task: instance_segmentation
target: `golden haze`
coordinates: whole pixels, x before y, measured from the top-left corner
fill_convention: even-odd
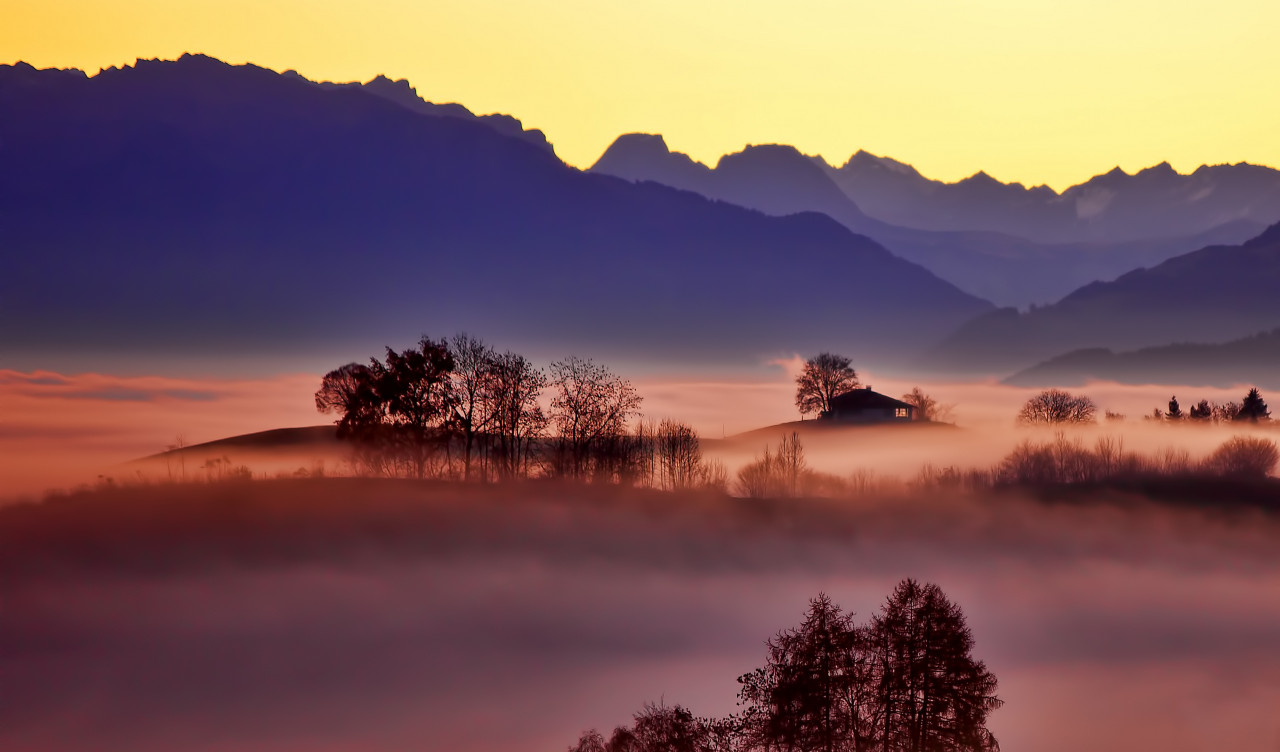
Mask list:
[[[328,80],[366,80],[379,73],[407,78],[431,101],[458,101],[480,113],[507,112],[544,131],[568,163],[588,167],[618,134],[635,131],[662,132],[672,148],[709,162],[748,143],[789,143],[838,163],[859,148],[912,163],[928,176],[954,181],[982,169],[1003,180],[1063,188],[1118,165],[1130,172],[1165,160],[1184,173],[1203,163],[1237,162],[1280,165],[1280,99],[1280,49],[1269,37],[1280,24],[1280,6],[1261,0],[1229,0],[1211,5],[1185,0],[1006,0],[877,2],[802,0],[784,6],[760,0],[655,0],[643,4],[578,0],[378,0],[361,4],[328,0],[183,0],[39,0],[6,0],[0,42],[7,63],[22,59],[40,67],[78,67],[88,71],[191,51]]]

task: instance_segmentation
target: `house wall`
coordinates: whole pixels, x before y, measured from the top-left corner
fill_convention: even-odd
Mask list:
[[[830,418],[844,422],[878,423],[885,422],[910,422],[911,418],[909,410],[906,417],[897,417],[895,409],[884,408],[886,409],[866,409],[854,411],[836,411]]]

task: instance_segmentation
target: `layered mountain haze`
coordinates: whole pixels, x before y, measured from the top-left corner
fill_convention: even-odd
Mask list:
[[[1228,387],[1246,384],[1271,389],[1280,389],[1280,329],[1220,344],[1178,344],[1121,352],[1100,348],[1077,350],[1021,371],[1003,381],[1008,384],[1018,386],[1079,386],[1091,381],[1110,381],[1129,384],[1182,384],[1194,386]]]
[[[952,184],[926,178],[909,164],[859,151],[837,169],[819,157],[813,158],[851,199],[872,216],[898,225],[925,230],[981,230],[1007,233],[1042,243],[1115,243],[1198,235],[1226,226],[1239,226],[1247,239],[1280,219],[1280,170],[1249,164],[1202,166],[1189,175],[1179,174],[1166,162],[1130,175],[1117,168],[1058,193],[1047,186],[1026,187],[1019,183],[1003,183],[982,172]]]
[[[490,122],[391,101],[382,84],[317,86],[297,76],[190,55],[176,61],[146,61],[93,75],[16,66],[0,67],[0,111],[24,113],[0,122],[0,340],[12,366],[77,367],[66,360],[148,353],[215,359],[229,353],[369,352],[382,344],[463,328],[533,350],[687,362],[742,362],[832,346],[888,358],[908,356],[990,306],[816,212],[779,218],[654,184],[639,185],[570,168],[523,130],[512,138]]]
[[[929,180],[907,164],[859,152],[839,169],[784,145],[750,146],[738,153],[723,156],[713,169],[669,149],[659,134],[627,134],[616,139],[591,170],[636,181],[653,181],[777,215],[818,210],[970,292],[1002,305],[1021,306],[1056,301],[1079,287],[1212,244],[1239,243],[1259,233],[1269,223],[1280,219],[1280,172],[1248,165],[1199,170],[1197,181],[1159,190],[1146,190],[1155,182],[1145,171],[1124,182],[1109,173],[1059,195],[1043,185],[1029,190],[1018,184],[1002,184],[983,172],[953,185]],[[1204,212],[1187,211],[1187,203],[1198,195]],[[1215,191],[1216,179],[1226,187]]]
[[[1001,309],[967,323],[932,352],[928,363],[944,370],[967,370],[993,374],[1028,367],[1048,358],[1082,348],[1133,349],[1175,343],[1223,343],[1280,326],[1280,223],[1239,246],[1213,246],[1169,260],[1150,269],[1137,269],[1113,281],[1083,287],[1056,304],[1021,313],[1012,309]]]

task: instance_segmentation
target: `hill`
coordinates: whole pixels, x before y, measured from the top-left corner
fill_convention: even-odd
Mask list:
[[[1152,268],[1135,270],[1111,282],[1087,285],[1057,303],[1025,313],[1005,308],[968,322],[942,343],[927,360],[931,366],[945,370],[995,371],[1022,368],[1060,353],[1087,348],[1135,349],[1179,342],[1224,343],[1244,332],[1268,331],[1280,323],[1280,223],[1240,246],[1212,246],[1172,259]]]
[[[1167,231],[1150,236],[1078,234],[1063,242],[1054,232],[1036,232],[1056,239],[1040,242],[1005,232],[1000,221],[984,228],[981,217],[1025,210],[1030,231],[1041,213],[1030,199],[1016,200],[1010,197],[1027,193],[1020,185],[1010,187],[982,174],[937,191],[962,193],[963,201],[916,202],[905,216],[896,215],[893,225],[863,208],[860,200],[893,195],[893,181],[876,180],[871,191],[861,176],[886,172],[896,179],[925,181],[913,168],[892,161],[893,169],[883,168],[883,160],[856,157],[838,171],[817,157],[807,157],[793,147],[781,145],[750,146],[739,153],[724,155],[713,169],[669,149],[661,135],[629,134],[619,137],[590,170],[635,181],[653,181],[780,216],[803,211],[817,211],[829,215],[853,231],[871,237],[896,254],[920,264],[966,291],[1006,306],[1055,301],[1080,286],[1101,279],[1111,279],[1138,266],[1150,265],[1209,244],[1241,242],[1258,233],[1265,225],[1242,218],[1190,228],[1184,236]],[[948,217],[972,208],[972,219],[947,228]],[[930,211],[945,219],[936,222],[926,216]],[[1054,202],[1066,205],[1070,200],[1053,195]],[[1038,196],[1048,188],[1031,191]]]
[[[991,306],[817,213],[776,218],[671,188],[579,172],[563,164],[547,149],[475,119],[424,113],[357,86],[321,87],[299,77],[189,54],[178,61],[147,61],[88,77],[77,71],[39,71],[24,65],[0,67],[0,111],[21,114],[0,121],[0,342],[13,368],[61,357],[60,367],[96,367],[149,354],[217,362],[231,354],[261,357],[306,353],[365,355],[379,345],[464,329],[535,351],[689,362],[755,362],[763,354],[835,348],[893,357],[912,351]]]
[[[1178,344],[1116,353],[1106,348],[1084,349],[1058,356],[1008,377],[1003,383],[1019,386],[1079,386],[1091,380],[1104,380],[1134,384],[1179,384],[1222,387],[1249,384],[1265,388],[1280,389],[1280,329],[1220,344]]]

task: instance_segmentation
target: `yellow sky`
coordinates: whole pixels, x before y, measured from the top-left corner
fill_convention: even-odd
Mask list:
[[[1280,5],[1272,0],[882,0],[874,3],[855,0],[375,0],[0,0],[0,60],[89,70],[191,51],[329,80],[365,80],[379,73],[407,78],[431,101],[458,101],[480,113],[507,112],[545,131],[565,161],[587,167],[620,132],[662,132],[672,148],[709,162],[748,143],[786,142],[839,163],[859,148],[912,163],[930,176],[953,181],[981,169],[1001,179],[1062,188],[1117,165],[1131,171],[1166,160],[1184,173],[1202,163],[1247,161],[1280,166],[1280,43]]]

